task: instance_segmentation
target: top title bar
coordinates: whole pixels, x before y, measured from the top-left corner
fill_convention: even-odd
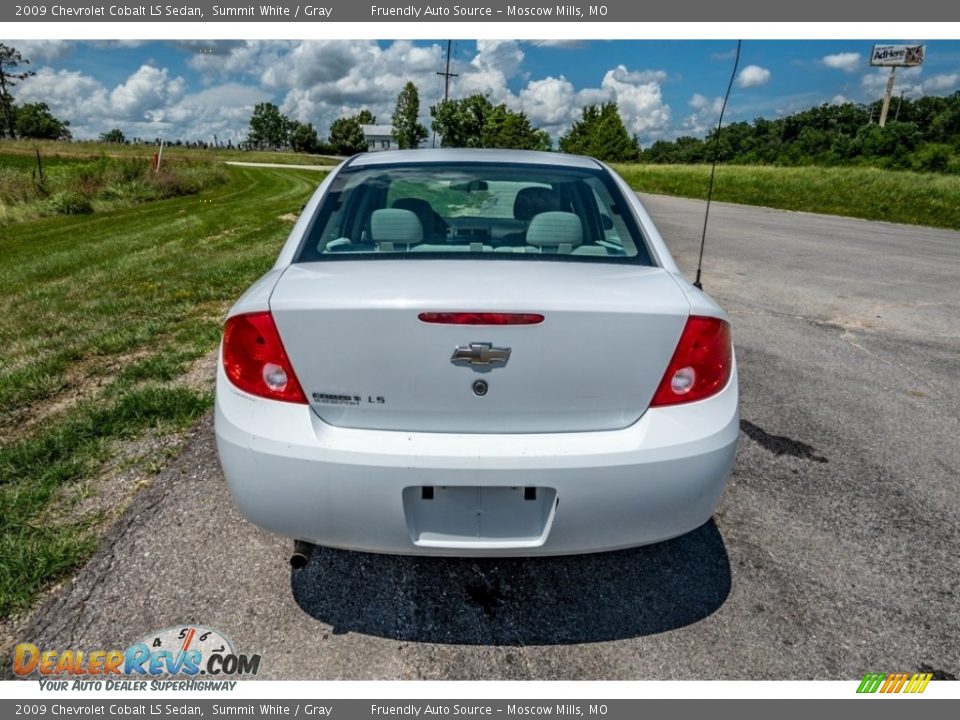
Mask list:
[[[747,22],[751,21],[780,22],[810,21],[859,22],[865,19],[865,8],[859,3],[830,0],[807,0],[803,3],[771,3],[767,0],[689,0],[683,3],[645,2],[638,0],[606,0],[565,4],[533,0],[500,0],[452,3],[447,0],[428,2],[333,0],[317,0],[313,3],[296,0],[271,0],[257,4],[226,0],[176,0],[170,3],[102,2],[87,0],[25,0],[0,5],[0,22],[258,22],[423,22],[427,21],[506,22]],[[867,13],[872,22],[950,22],[960,20],[960,3],[944,3],[940,0],[913,0],[908,8],[899,0],[871,0]]]

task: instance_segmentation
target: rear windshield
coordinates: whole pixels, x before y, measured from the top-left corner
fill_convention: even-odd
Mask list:
[[[488,163],[454,164],[427,163],[346,168],[337,175],[307,232],[296,259],[297,263],[333,259],[418,257],[480,257],[494,259],[544,259],[652,264],[643,237],[622,196],[606,171],[529,165]]]

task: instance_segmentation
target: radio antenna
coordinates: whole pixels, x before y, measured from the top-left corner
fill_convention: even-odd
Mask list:
[[[714,139],[712,162],[707,195],[705,214],[695,281],[693,285],[702,290],[701,276],[703,255],[714,183],[718,154],[720,136],[723,119],[740,59],[742,40],[738,40],[736,50],[733,67],[728,85],[721,109]]]

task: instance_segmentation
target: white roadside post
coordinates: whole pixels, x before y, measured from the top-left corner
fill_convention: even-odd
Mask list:
[[[882,129],[885,126],[889,110],[890,103],[895,81],[896,66],[891,67],[891,68],[887,83],[879,120],[879,125]]]

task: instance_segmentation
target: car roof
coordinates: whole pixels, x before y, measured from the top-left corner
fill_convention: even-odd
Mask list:
[[[601,167],[598,161],[589,157],[559,153],[536,151],[505,149],[421,149],[371,152],[361,154],[351,159],[347,164],[352,168],[371,166],[397,164],[443,163],[472,162],[546,165],[557,167],[582,168],[595,170]]]

